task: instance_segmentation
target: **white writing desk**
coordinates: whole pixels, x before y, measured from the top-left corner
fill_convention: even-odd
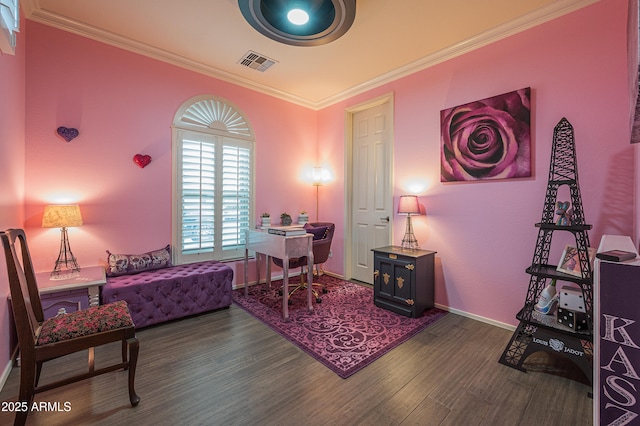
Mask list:
[[[313,257],[312,234],[299,235],[293,236],[283,236],[270,234],[265,230],[249,230],[245,231],[244,287],[245,297],[248,297],[248,265],[249,251],[254,251],[256,254],[256,264],[257,274],[256,283],[260,284],[260,264],[258,260],[259,253],[266,256],[266,281],[268,288],[270,288],[271,276],[271,257],[282,259],[283,263],[283,292],[282,311],[284,319],[288,319],[288,287],[289,259],[307,256],[307,283],[313,283]],[[313,311],[312,298],[312,286],[308,284],[308,310]]]

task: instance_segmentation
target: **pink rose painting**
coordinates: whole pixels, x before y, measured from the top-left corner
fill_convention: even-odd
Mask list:
[[[530,100],[530,87],[441,111],[441,181],[445,182],[516,178],[531,176]]]

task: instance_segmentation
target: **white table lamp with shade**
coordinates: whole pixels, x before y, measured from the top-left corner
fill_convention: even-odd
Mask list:
[[[45,207],[42,222],[42,227],[47,228],[61,228],[61,234],[60,251],[53,270],[51,273],[51,279],[64,279],[68,278],[70,274],[79,273],[80,269],[76,259],[71,250],[68,237],[67,228],[81,226],[83,222],[79,206],[77,205],[47,205]]]
[[[401,195],[399,201],[397,213],[402,214],[407,214],[407,219],[405,233],[403,238],[401,247],[405,249],[419,249],[420,247],[415,236],[411,220],[411,215],[416,215],[420,214],[420,208],[417,195]]]

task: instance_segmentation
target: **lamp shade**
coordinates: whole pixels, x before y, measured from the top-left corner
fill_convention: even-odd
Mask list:
[[[398,208],[398,213],[406,214],[410,215],[411,214],[420,214],[420,207],[418,201],[418,197],[414,195],[401,195],[400,198]]]
[[[329,171],[326,169],[322,167],[314,167],[312,170],[312,184],[315,186],[322,186],[322,185],[330,180]]]
[[[53,228],[74,227],[83,225],[83,222],[79,206],[77,205],[47,205],[45,207],[42,222],[42,227],[49,228]]]

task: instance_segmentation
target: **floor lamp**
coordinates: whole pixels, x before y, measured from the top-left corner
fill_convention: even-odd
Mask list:
[[[53,279],[66,277],[66,274],[79,272],[80,268],[75,257],[72,252],[69,243],[67,228],[72,227],[81,226],[83,222],[79,206],[77,205],[49,205],[45,207],[42,222],[42,227],[49,228],[61,228],[61,234],[60,251],[51,275]]]
[[[316,188],[316,221],[320,220],[319,219],[319,187],[323,185],[324,183],[328,181],[328,171],[321,167],[314,167],[312,171],[312,183]]]
[[[413,195],[404,195],[400,197],[398,208],[398,213],[407,215],[405,234],[402,241],[402,248],[409,249],[419,249],[420,247],[414,234],[413,228],[411,220],[411,215],[421,214],[417,196]]]

